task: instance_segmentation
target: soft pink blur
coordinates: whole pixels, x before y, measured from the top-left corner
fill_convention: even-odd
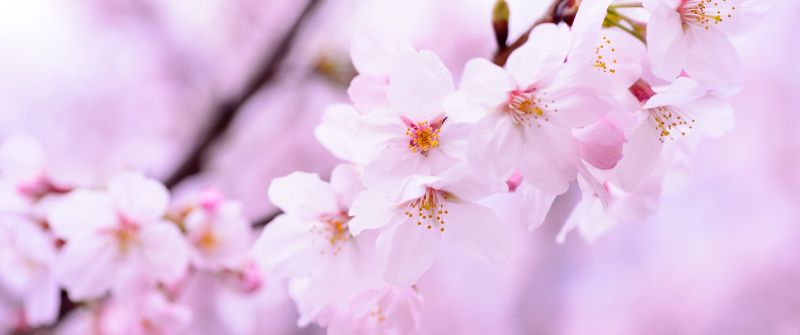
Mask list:
[[[417,287],[424,297],[422,329],[429,334],[778,334],[800,334],[800,130],[800,40],[796,35],[800,1],[774,0],[771,12],[755,30],[735,40],[745,69],[745,88],[733,99],[737,116],[737,128],[722,139],[702,142],[682,176],[673,176],[676,186],[663,196],[660,211],[646,222],[619,225],[591,246],[573,235],[561,246],[554,239],[578,194],[560,196],[543,226],[534,232],[514,231],[513,258],[500,268],[445,253]],[[205,0],[188,2],[141,0],[55,2],[29,0],[0,3],[0,138],[19,132],[30,133],[45,146],[52,175],[60,181],[81,185],[99,185],[124,168],[137,168],[153,178],[166,178],[209,122],[215,105],[239,92],[263,54],[275,46],[303,7],[303,1]],[[469,58],[492,55],[494,42],[489,19],[493,0],[397,1],[323,0],[292,50],[278,76],[251,99],[206,160],[204,172],[180,185],[180,190],[216,189],[243,203],[246,216],[255,220],[275,210],[266,197],[270,180],[297,170],[315,172],[326,178],[338,161],[315,140],[313,132],[326,105],[347,100],[346,87],[314,69],[323,60],[347,64],[350,38],[358,27],[379,25],[406,34],[418,48],[434,50],[457,77]],[[295,306],[277,289],[261,300],[231,305],[252,307],[239,317],[255,329],[295,333]],[[548,1],[511,0],[511,37],[515,37],[543,11]],[[215,299],[227,302],[242,298],[221,290]],[[204,278],[191,288],[200,291],[215,278]],[[191,294],[189,304],[203,304]]]

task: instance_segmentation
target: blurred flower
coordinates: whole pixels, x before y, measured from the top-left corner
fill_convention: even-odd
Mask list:
[[[729,40],[727,35],[738,35],[751,28],[769,8],[767,1],[759,0],[648,0],[643,2],[644,7],[652,14],[647,27],[647,38],[648,50],[655,74],[667,80],[675,78],[684,70],[691,76],[703,82],[716,83],[722,85],[741,85],[741,67],[736,50]]]
[[[176,226],[162,218],[166,211],[169,198],[168,191],[158,182],[133,172],[128,172],[119,175],[112,180],[107,191],[78,189],[69,193],[47,217],[56,235],[66,240],[55,270],[60,283],[65,287],[71,299],[78,300],[97,298],[108,290],[139,277],[159,281],[175,280],[182,275],[188,265],[189,255],[186,242]]]

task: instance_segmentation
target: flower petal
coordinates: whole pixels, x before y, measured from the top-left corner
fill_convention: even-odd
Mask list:
[[[381,233],[376,243],[376,250],[383,267],[383,276],[386,281],[398,286],[407,287],[416,283],[419,279],[432,265],[440,246],[442,235],[440,231],[427,229],[408,220],[403,220],[388,230]]]
[[[573,131],[578,142],[578,146],[581,158],[588,163],[599,169],[607,170],[613,168],[622,157],[623,144],[625,143],[625,138],[623,130],[618,127],[608,119],[603,119],[587,127]]]
[[[699,28],[690,28],[686,34],[686,43],[688,54],[685,70],[688,74],[702,83],[715,86],[726,85],[737,87],[741,86],[742,76],[742,71],[737,51],[729,39],[722,33],[712,29],[707,30]]]
[[[358,236],[362,231],[380,228],[388,225],[396,214],[397,210],[397,206],[384,198],[383,195],[376,192],[367,190],[358,194],[348,214],[354,217],[348,224],[351,234]]]
[[[354,132],[357,127],[357,122],[358,114],[352,106],[341,104],[334,104],[325,109],[320,124],[315,128],[314,133],[317,140],[336,157],[345,160],[353,160],[358,161],[357,157],[350,152],[349,147]]]
[[[507,223],[500,221],[493,211],[487,208],[470,202],[450,202],[445,206],[449,212],[447,216],[443,234],[447,243],[452,243],[466,249],[464,250],[469,253],[496,263],[503,261],[508,257],[509,236],[505,233],[509,230],[500,225]]]
[[[355,199],[364,188],[360,171],[355,166],[348,164],[340,164],[335,167],[331,173],[330,184],[337,196],[340,207],[349,209]]]
[[[658,6],[652,13],[647,28],[647,34],[646,39],[653,73],[662,79],[669,80],[676,78],[684,67],[686,60],[687,49],[685,48],[684,35],[680,15],[676,11],[665,6]]]
[[[314,240],[315,236],[310,232],[313,228],[314,223],[291,215],[282,214],[265,227],[261,235],[253,248],[255,255],[262,266],[266,269],[284,277],[293,276],[310,273],[320,262],[319,252],[323,250]]]
[[[127,219],[139,224],[145,224],[157,222],[165,213],[169,202],[169,193],[165,186],[156,180],[148,178],[139,173],[133,172],[125,172],[114,177],[109,184],[108,191],[117,210]]]
[[[61,301],[59,288],[53,277],[49,275],[45,278],[38,278],[37,286],[31,291],[25,305],[25,316],[28,324],[35,327],[50,324],[58,318],[60,302]]]
[[[168,283],[179,279],[184,273],[188,267],[189,263],[189,253],[188,244],[175,225],[165,221],[143,228],[140,233],[140,271],[157,280]]]
[[[311,219],[316,219],[320,214],[335,213],[339,211],[335,193],[332,187],[327,183],[322,181],[317,174],[301,172],[295,172],[287,176],[274,179],[269,186],[268,193],[271,202],[285,212],[300,218]]]
[[[520,88],[525,88],[549,76],[564,63],[571,46],[572,39],[569,27],[565,24],[542,24],[537,26],[532,30],[526,43],[511,54],[507,62],[506,67]]]
[[[409,41],[401,36],[385,31],[378,31],[374,29],[367,30],[364,29],[356,31],[352,39],[350,46],[350,54],[354,66],[360,74],[379,75],[384,75],[388,76],[399,53],[406,50],[413,50]]]
[[[118,247],[114,240],[110,237],[98,235],[90,236],[86,235],[70,241],[63,248],[55,265],[54,271],[60,283],[68,293],[70,300],[75,301],[97,298],[107,291],[112,286],[117,272],[119,259]]]
[[[570,181],[574,180],[577,175],[579,159],[579,154],[577,142],[569,131],[545,124],[528,132],[528,139],[529,143],[526,154],[522,158],[519,170],[523,177],[534,186],[549,193],[560,194],[566,192]]]
[[[55,205],[48,215],[48,222],[53,229],[56,235],[69,241],[83,236],[95,234],[99,230],[108,229],[117,226],[118,218],[110,197],[104,192],[79,189],[68,194],[65,198]]]
[[[442,100],[454,90],[451,74],[439,58],[433,53],[429,51],[413,52],[402,52],[392,72],[388,92],[388,98],[390,106],[415,121],[425,121],[430,120],[442,113]]]

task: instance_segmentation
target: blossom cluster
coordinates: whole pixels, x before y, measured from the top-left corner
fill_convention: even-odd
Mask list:
[[[506,258],[510,225],[524,225],[532,229],[542,224],[554,200],[575,185],[583,195],[556,239],[561,243],[573,229],[590,242],[619,222],[643,220],[656,210],[666,177],[680,165],[700,137],[720,137],[734,126],[733,111],[727,99],[741,87],[737,56],[728,37],[749,27],[765,10],[763,1],[656,0],[639,3],[614,3],[610,0],[583,0],[572,23],[543,23],[532,28],[525,43],[511,53],[504,65],[481,57],[467,62],[457,86],[450,71],[433,51],[418,50],[404,37],[367,29],[356,33],[351,44],[351,58],[358,73],[347,90],[352,103],[330,106],[316,130],[317,139],[345,163],[334,169],[328,184],[313,174],[298,172],[271,182],[269,198],[285,212],[265,229],[259,244],[260,259],[289,281],[303,323],[314,322],[337,334],[347,319],[351,327],[341,333],[379,333],[384,332],[409,333],[418,327],[419,318],[407,315],[420,301],[415,285],[434,264],[441,249],[453,249],[466,256],[500,262]],[[516,223],[500,219],[498,202],[514,202]]]
[[[43,152],[36,140],[25,135],[13,135],[5,140],[0,148],[0,242],[1,287],[9,300],[3,299],[3,325],[19,331],[50,325],[58,319],[62,303],[61,289],[71,303],[80,305],[81,313],[76,313],[56,331],[65,334],[97,332],[103,334],[169,334],[181,332],[192,321],[192,296],[210,292],[187,292],[187,282],[195,277],[209,276],[226,283],[220,287],[235,293],[249,294],[260,290],[262,275],[249,253],[254,236],[249,221],[244,218],[239,204],[209,190],[170,204],[170,194],[164,185],[137,172],[127,171],[114,176],[106,186],[94,188],[74,187],[53,178],[49,173]]]
[[[225,318],[227,304],[250,305],[252,299],[264,299],[264,280],[285,281],[299,313],[298,325],[318,324],[332,334],[406,334],[418,332],[424,320],[420,311],[425,299],[416,286],[444,249],[497,264],[505,261],[512,224],[535,229],[543,223],[557,197],[572,190],[581,194],[556,240],[561,244],[574,229],[590,243],[619,222],[641,221],[656,210],[666,182],[702,137],[719,137],[734,127],[733,110],[727,99],[742,86],[737,54],[728,37],[747,31],[766,10],[763,0],[646,0],[641,3],[585,0],[577,1],[574,21],[536,24],[507,59],[473,58],[460,72],[459,82],[434,52],[416,49],[405,37],[373,30],[360,30],[351,40],[351,60],[358,73],[347,90],[351,103],[329,106],[314,134],[341,161],[326,180],[315,174],[298,172],[273,180],[267,191],[271,202],[283,211],[258,234],[242,213],[242,205],[212,190],[178,198],[160,182],[130,170],[117,175],[104,185],[88,187],[64,184],[49,174],[45,157],[35,140],[23,135],[7,137],[0,148],[0,268],[0,295],[9,304],[0,304],[0,323],[24,330],[56,324],[62,333],[167,334],[186,332],[190,324],[205,317]],[[60,323],[64,296],[81,312],[71,315],[72,322]],[[214,281],[222,292],[210,293],[192,285],[202,279]]]

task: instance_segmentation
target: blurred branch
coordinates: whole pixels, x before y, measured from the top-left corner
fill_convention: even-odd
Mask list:
[[[307,4],[288,31],[279,42],[277,46],[264,56],[263,60],[255,70],[252,77],[248,79],[241,93],[232,99],[222,102],[215,110],[213,118],[204,132],[174,172],[166,179],[165,183],[169,188],[173,188],[184,179],[201,171],[203,160],[212,144],[224,135],[235,117],[242,109],[245,103],[253,97],[257,92],[274,78],[293,46],[296,38],[302,27],[315,9],[319,6],[320,0],[309,0]],[[51,325],[45,327],[24,329],[15,331],[14,334],[23,335],[49,333],[58,327],[75,308],[80,305],[69,300],[66,294],[62,290],[58,319]],[[279,214],[274,214],[270,220]]]
[[[263,227],[270,223],[270,222],[283,213],[282,211],[278,209],[271,213],[270,213],[263,217],[252,222],[251,226],[255,228],[258,227]]]
[[[536,26],[546,23],[556,23],[565,22],[571,26],[580,3],[580,0],[554,0],[551,5],[540,18],[533,23],[528,29],[511,44],[504,48],[499,48],[492,59],[494,63],[500,66],[504,66],[512,52],[526,43],[530,34]]]
[[[295,42],[296,37],[304,24],[321,1],[317,0],[309,0],[307,4],[289,30],[280,41],[277,46],[264,56],[261,63],[253,72],[253,76],[248,80],[241,93],[232,99],[222,102],[215,110],[214,115],[207,128],[176,169],[164,182],[167,187],[172,188],[188,177],[200,172],[207,153],[211,147],[219,138],[223,137],[235,117],[242,109],[245,103],[249,100],[264,86],[274,78]]]

